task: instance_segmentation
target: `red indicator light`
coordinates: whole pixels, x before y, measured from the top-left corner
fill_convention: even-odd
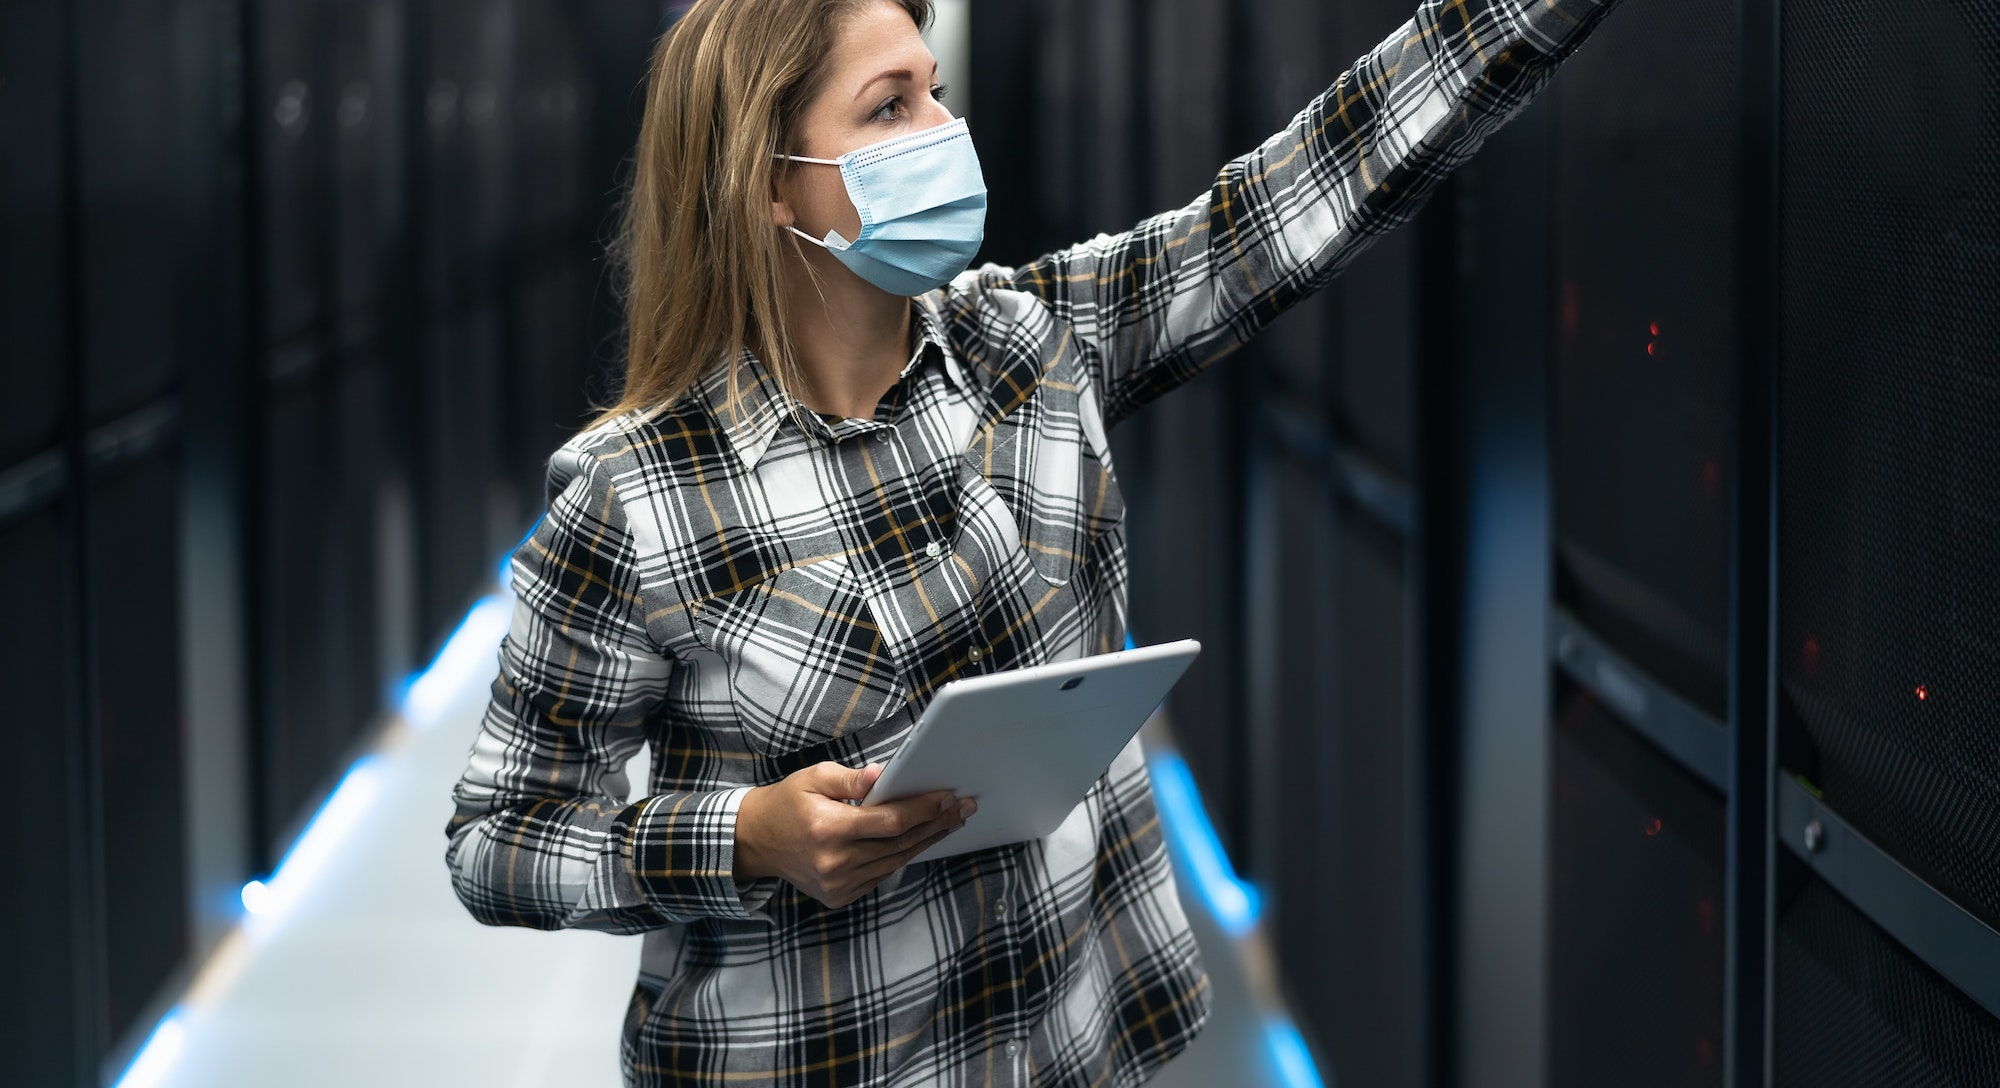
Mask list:
[[[1654,321],[1649,326],[1650,334],[1655,337],[1661,336],[1661,326],[1658,321]]]
[[[1645,823],[1644,832],[1647,837],[1655,837],[1662,829],[1662,822],[1657,818],[1652,818]]]
[[[1919,701],[1927,701],[1928,695],[1928,690],[1926,685],[1918,685],[1915,689],[1915,695]]]
[[[1656,355],[1656,351],[1657,343],[1649,343],[1647,347],[1647,352],[1650,357]]]
[[[1802,647],[1802,662],[1808,679],[1816,679],[1821,655],[1821,648],[1816,636],[1808,636]]]

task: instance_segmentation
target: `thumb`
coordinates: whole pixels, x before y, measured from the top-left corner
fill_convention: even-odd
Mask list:
[[[859,800],[865,797],[881,774],[882,765],[870,764],[861,768],[850,768],[831,761],[818,764],[813,770],[809,785],[812,790],[835,800]]]

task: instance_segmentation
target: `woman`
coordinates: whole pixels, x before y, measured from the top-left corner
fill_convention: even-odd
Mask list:
[[[458,789],[448,855],[458,895],[482,922],[646,933],[642,967],[623,1033],[628,1083],[1136,1084],[1183,1048],[1208,1015],[1207,982],[1176,897],[1138,746],[1130,746],[1048,839],[908,866],[909,859],[976,816],[971,802],[937,794],[868,809],[853,806],[938,687],[954,678],[1112,650],[1125,639],[1126,548],[1105,431],[1241,343],[1413,211],[1430,188],[1530,97],[1615,0],[1433,0],[1262,147],[1224,167],[1211,190],[1183,209],[1015,268],[965,269],[983,228],[984,188],[965,127],[950,116],[921,36],[930,0],[700,0],[657,47],[620,254],[628,274],[629,355],[623,399],[552,458],[549,513],[512,562],[518,605],[483,730]],[[652,781],[632,803],[622,768],[643,743],[652,748]]]

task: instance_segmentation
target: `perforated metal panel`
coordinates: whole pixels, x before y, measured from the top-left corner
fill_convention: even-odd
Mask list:
[[[1737,5],[1731,0],[1632,0],[1571,60],[1551,90],[1556,120],[1556,373],[1553,426],[1560,597],[1579,619],[1654,676],[1719,718],[1726,717],[1729,508],[1737,363],[1735,259]]]
[[[1780,665],[1790,708],[1808,741],[1804,767],[1834,809],[1902,862],[1991,924],[2000,925],[2000,770],[2000,510],[2000,200],[2000,9],[1979,0],[1921,0],[1887,6],[1859,0],[1800,0],[1786,5],[1784,56]]]
[[[1564,684],[1554,734],[1550,906],[1549,1084],[1559,1087],[1722,1085],[1724,997],[1724,800],[1609,714],[1604,706],[1582,690]]]
[[[2000,1023],[1899,946],[1825,884],[1809,878],[1780,916],[1775,953],[1776,990],[1773,1044],[1775,1083],[1784,1088],[1980,1088],[2000,1083]]]

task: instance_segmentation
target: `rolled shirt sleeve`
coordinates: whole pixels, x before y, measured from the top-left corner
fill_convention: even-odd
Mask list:
[[[454,797],[447,856],[455,892],[473,915],[486,924],[637,932],[706,917],[758,919],[775,883],[758,880],[739,890],[733,873],[735,820],[747,787],[653,795],[627,803],[624,768],[646,740],[646,720],[665,695],[675,663],[646,631],[633,545],[615,485],[592,454],[572,443],[552,460],[550,511],[512,559],[510,570],[516,605],[484,720]]]

